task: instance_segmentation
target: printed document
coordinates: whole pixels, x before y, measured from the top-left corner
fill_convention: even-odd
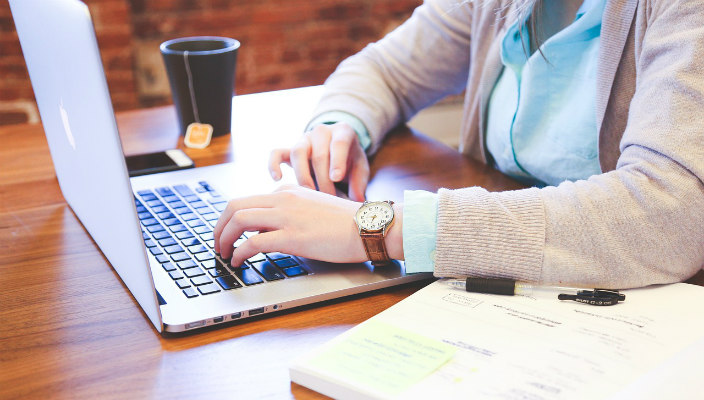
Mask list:
[[[377,398],[570,399],[579,398],[602,399],[618,395],[657,368],[677,369],[683,366],[675,362],[666,362],[686,348],[702,350],[703,346],[694,346],[704,338],[704,287],[685,284],[665,285],[625,291],[627,301],[611,306],[595,306],[569,301],[557,301],[557,293],[539,293],[535,297],[507,296],[469,293],[449,287],[438,280],[394,306],[327,343],[299,360],[290,370],[293,381],[335,398]],[[687,393],[687,388],[678,388],[680,393]]]

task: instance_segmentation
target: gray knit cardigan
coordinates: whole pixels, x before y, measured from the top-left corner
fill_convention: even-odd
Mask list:
[[[568,284],[620,288],[681,281],[695,274],[704,264],[704,10],[700,1],[654,0],[608,0],[603,18],[597,76],[596,121],[599,128],[599,159],[603,172],[586,180],[562,183],[558,186],[492,193],[478,187],[439,191],[435,275],[446,277],[478,276],[509,277],[547,284]],[[407,22],[381,40],[343,62],[325,84],[326,90],[315,114],[341,109],[361,118],[373,139],[372,153],[377,149],[387,131],[445,95],[466,91],[460,150],[466,155],[488,163],[483,130],[487,99],[500,73],[499,40],[515,18],[510,1],[490,1],[426,0]]]

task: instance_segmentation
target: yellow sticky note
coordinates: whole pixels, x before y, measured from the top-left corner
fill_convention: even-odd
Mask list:
[[[310,366],[320,371],[325,371],[325,375],[341,378],[360,386],[369,388],[391,396],[399,394],[437,369],[451,359],[457,349],[453,346],[379,321],[371,320],[360,326],[347,337],[317,355],[308,362]]]

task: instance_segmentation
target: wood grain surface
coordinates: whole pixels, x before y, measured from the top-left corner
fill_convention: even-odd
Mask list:
[[[291,360],[405,298],[428,282],[416,283],[293,310],[191,334],[160,337],[61,196],[41,125],[19,125],[0,127],[0,225],[0,399],[76,399],[89,398],[112,399],[219,399],[251,399],[322,398],[319,394],[290,382],[287,369]],[[372,162],[373,179],[368,190],[368,197],[401,200],[403,189],[429,189],[478,185],[494,190],[517,189],[521,186],[491,169],[467,159],[441,143],[403,127],[396,130]],[[211,146],[203,150],[186,149],[176,128],[175,115],[171,106],[119,114],[118,121],[126,155],[180,147],[200,166],[226,162],[239,152],[260,142],[248,143],[246,131],[259,129],[271,110],[266,108],[251,116],[251,124],[233,129],[232,135],[215,138]],[[261,96],[237,96],[238,107],[248,103],[261,106]],[[700,273],[692,282],[704,285],[704,276]]]

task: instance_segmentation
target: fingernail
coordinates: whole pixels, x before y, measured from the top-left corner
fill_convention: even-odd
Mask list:
[[[333,170],[330,175],[330,179],[334,181],[338,181],[338,180],[342,179],[342,171],[339,169],[337,168]]]
[[[275,180],[279,180],[280,178],[278,173],[273,171],[270,172],[271,177]]]

